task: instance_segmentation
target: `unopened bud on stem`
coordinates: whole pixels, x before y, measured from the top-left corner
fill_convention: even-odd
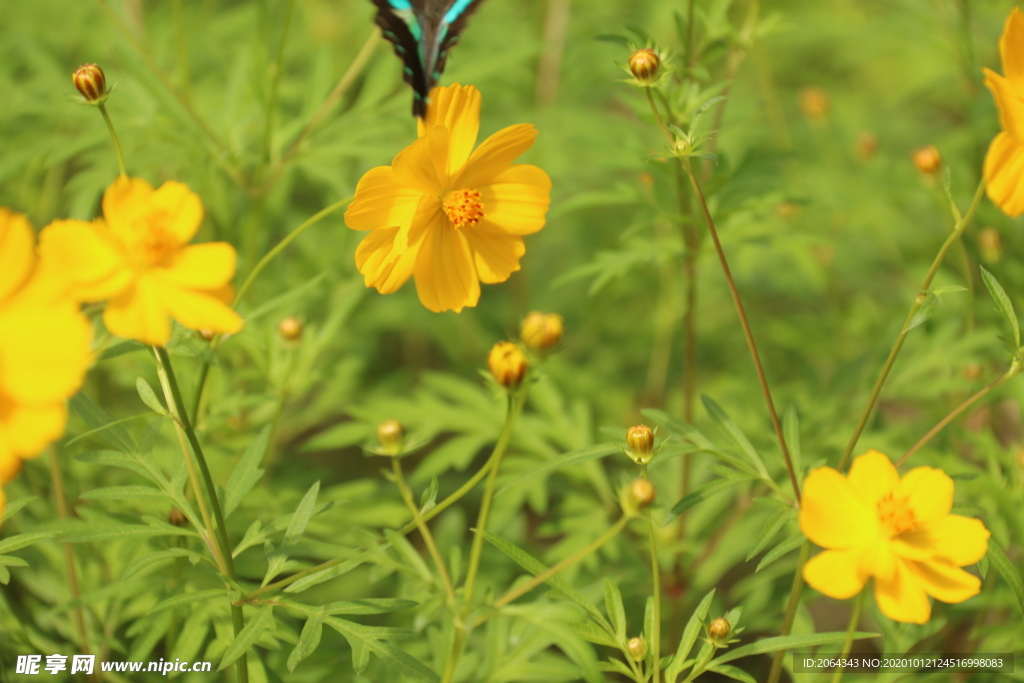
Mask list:
[[[628,61],[628,65],[630,72],[637,80],[642,85],[651,85],[657,78],[661,60],[655,50],[649,48],[645,48],[636,51],[631,55]]]
[[[630,451],[630,455],[635,462],[640,465],[646,465],[652,460],[655,440],[655,436],[653,430],[649,427],[645,425],[637,425],[630,428],[627,432],[626,438]]]
[[[533,351],[539,353],[544,353],[558,344],[562,336],[563,330],[563,318],[557,314],[543,313],[534,311],[528,314],[521,323],[520,337],[524,344]]]
[[[496,343],[489,353],[487,361],[490,372],[499,385],[509,389],[513,389],[519,386],[525,376],[527,369],[527,360],[524,354],[517,344],[506,341]]]
[[[73,74],[72,78],[74,85],[87,101],[92,104],[99,104],[107,97],[105,75],[102,69],[96,64],[87,64],[79,67]]]
[[[395,456],[400,454],[404,443],[405,435],[403,426],[398,420],[390,419],[380,423],[377,428],[377,437],[382,450],[386,455]]]
[[[630,655],[635,662],[639,662],[643,661],[647,653],[647,645],[643,638],[639,637],[633,637],[627,643],[627,649]]]
[[[278,329],[279,333],[284,340],[289,341],[295,341],[301,338],[303,331],[303,324],[299,318],[295,316],[287,316],[279,322]]]

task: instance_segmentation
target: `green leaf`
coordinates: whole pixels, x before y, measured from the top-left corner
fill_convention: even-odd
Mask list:
[[[411,678],[429,683],[440,683],[440,678],[421,662],[402,650],[390,644],[365,635],[366,627],[333,617],[326,617],[324,622],[345,637],[352,646],[355,641],[378,656],[386,665]],[[355,646],[353,654],[354,666],[356,662]]]
[[[627,625],[625,611],[620,591],[617,585],[609,579],[605,577],[604,582],[605,606],[610,622],[614,626],[616,638],[621,645],[626,642]]]
[[[667,668],[665,674],[665,683],[674,683],[681,672],[692,648],[696,641],[703,623],[707,616],[716,590],[712,589],[702,600],[694,611],[685,628],[679,643],[676,654]]]
[[[288,671],[293,672],[297,665],[316,650],[320,643],[322,635],[323,617],[318,614],[307,619],[299,638],[298,642],[288,658],[287,663]]]
[[[30,565],[25,560],[19,557],[10,555],[0,555],[0,566],[17,567],[25,567]]]
[[[35,496],[26,496],[12,501],[7,504],[0,519],[0,523],[5,522],[30,503],[38,498]]]
[[[162,536],[189,536],[198,537],[197,533],[189,529],[175,527],[168,525],[166,528],[140,525],[116,525],[97,530],[75,534],[71,534],[63,538],[64,542],[77,543],[94,542]]]
[[[903,331],[905,333],[914,329],[923,323],[931,317],[940,303],[940,299],[932,293],[928,293],[923,303],[905,327]]]
[[[421,495],[420,504],[420,515],[425,514],[436,506],[436,499],[438,491],[438,480],[436,475],[432,475],[430,485],[425,489]]]
[[[0,541],[0,554],[6,554],[26,547],[40,540],[51,538],[58,534],[55,532],[32,532],[13,536]]]
[[[196,660],[209,631],[211,609],[207,604],[195,606],[181,627],[170,658],[176,658],[186,661],[192,661]]]
[[[791,406],[787,411],[783,419],[783,430],[784,438],[788,448],[792,462],[793,469],[797,476],[798,480],[801,478],[802,468],[802,458],[800,432],[799,415],[795,406]]]
[[[1021,346],[1019,323],[1011,302],[1005,291],[993,275],[983,267],[979,266],[983,280],[991,295],[996,304],[996,308],[999,313],[1010,326],[1014,343],[1015,350]]]
[[[346,574],[366,562],[367,558],[363,557],[351,559],[332,567],[327,568],[304,577],[296,581],[283,590],[287,593],[299,593],[311,587]]]
[[[319,479],[310,488],[300,502],[287,527],[282,545],[282,548],[291,546],[298,542],[304,532],[309,521],[313,514],[320,486]]]
[[[1024,581],[1002,548],[990,537],[986,556],[990,563],[998,572],[1007,583],[1017,601],[1018,606],[1024,613]]]
[[[127,453],[135,453],[136,449],[134,442],[126,430],[119,424],[104,410],[81,392],[70,398],[69,405],[86,423],[90,428],[115,449]]]
[[[592,621],[588,620],[580,622],[572,622],[565,625],[575,632],[582,638],[588,642],[613,648],[620,648],[620,643],[606,631]]]
[[[620,452],[619,448],[613,444],[603,444],[579,449],[545,462],[541,465],[524,473],[497,491],[496,497],[501,495],[510,489],[526,481],[536,477],[556,470],[605,457]]]
[[[708,451],[715,451],[715,447],[710,440],[694,427],[660,410],[654,409],[647,409],[642,411],[643,415],[649,418],[685,440],[697,445],[700,449]]]
[[[221,671],[231,665],[250,649],[268,629],[273,630],[275,623],[273,617],[273,604],[268,604],[259,608],[255,616],[251,618],[229,646],[222,657],[218,670]]]
[[[267,445],[271,428],[271,425],[267,425],[260,432],[249,444],[245,452],[234,469],[225,490],[224,516],[228,517],[237,508],[240,503],[262,476],[264,472],[259,466],[262,461]]]
[[[98,361],[108,360],[119,356],[147,349],[146,346],[136,341],[129,340],[114,345],[106,349],[100,356]]]
[[[141,377],[136,378],[136,388],[139,395],[144,404],[156,413],[163,415],[168,415],[168,412],[147,381]]]
[[[224,588],[177,594],[158,603],[149,610],[148,614],[153,614],[167,609],[201,601],[205,602],[220,599],[226,599],[231,595]]]
[[[739,428],[722,408],[712,399],[703,394],[701,399],[709,415],[726,433],[751,462],[764,479],[769,479],[768,474],[760,455]]]
[[[122,583],[126,581],[144,569],[152,565],[166,560],[187,557],[196,562],[207,559],[203,556],[189,550],[181,548],[170,548],[165,550],[153,552],[147,552],[144,556],[127,567],[123,573],[121,579]]]
[[[484,532],[485,539],[530,573],[536,575],[543,573],[548,567],[521,548],[506,540],[489,532]],[[596,606],[563,579],[556,575],[548,578],[547,583],[586,611],[611,635],[615,632],[605,617]]]
[[[339,601],[323,605],[319,610],[325,614],[330,615],[344,614],[349,615],[365,615],[391,613],[416,607],[419,603],[411,600],[396,598],[367,598],[358,600]]]
[[[736,667],[729,665],[718,665],[716,666],[709,666],[707,670],[729,678],[747,683],[758,683],[751,675]]]
[[[86,500],[144,499],[168,498],[167,494],[160,490],[149,486],[137,485],[131,486],[123,486],[107,487],[91,490],[81,494],[80,498]]]
[[[744,657],[797,648],[808,648],[820,645],[842,642],[847,636],[847,632],[831,632],[806,635],[796,635],[772,637],[730,650],[721,656],[711,661],[707,667],[719,666],[727,662]],[[852,634],[853,640],[880,637],[878,633],[858,632]]]
[[[728,479],[715,479],[700,486],[679,500],[672,508],[663,522],[663,526],[668,524],[677,518],[681,513],[742,481],[752,479],[749,475],[739,473],[736,477]]]
[[[778,533],[793,516],[795,512],[792,508],[786,507],[777,510],[766,522],[755,544],[748,553],[745,561],[749,561],[763,550],[777,533]]]
[[[123,468],[134,472],[154,483],[163,489],[168,487],[168,481],[153,463],[140,458],[133,454],[128,454],[114,450],[100,450],[98,451],[89,451],[75,456],[76,460],[87,463],[106,466]]]
[[[432,573],[424,560],[408,540],[403,535],[399,534],[393,530],[387,529],[384,534],[388,541],[405,561],[419,576],[420,580],[429,585],[433,582]]]
[[[791,551],[801,546],[806,539],[802,533],[788,538],[768,552],[762,559],[754,572],[760,572],[760,571]]]

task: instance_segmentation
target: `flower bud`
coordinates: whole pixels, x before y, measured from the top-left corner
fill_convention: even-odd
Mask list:
[[[284,318],[279,322],[278,331],[281,337],[286,341],[295,341],[301,338],[303,331],[303,324],[299,318],[295,316],[289,316]]]
[[[626,440],[630,450],[630,456],[637,464],[642,465],[648,464],[652,458],[655,440],[655,436],[651,428],[645,425],[636,425],[627,430]]]
[[[638,510],[644,509],[650,506],[656,498],[656,491],[654,486],[649,480],[643,479],[636,479],[629,485],[628,494],[629,501]]]
[[[978,233],[977,242],[981,258],[985,263],[991,265],[996,263],[1000,260],[1002,251],[1001,236],[997,230],[991,227],[985,227]]]
[[[72,78],[74,85],[83,96],[87,102],[95,104],[102,102],[107,96],[105,75],[102,69],[95,64],[87,64],[79,67],[73,74]]]
[[[639,662],[643,661],[647,653],[647,645],[643,638],[639,637],[633,637],[627,643],[627,649],[630,655],[635,662]]]
[[[712,620],[708,627],[708,634],[711,639],[717,641],[723,641],[728,637],[731,632],[731,625],[728,620],[722,617],[715,618],[717,619]]]
[[[527,370],[527,359],[517,344],[506,341],[496,343],[489,353],[487,361],[490,372],[499,385],[509,389],[515,388],[522,382]]]
[[[653,49],[645,48],[636,51],[631,55],[628,61],[629,70],[641,85],[651,85],[656,80],[660,66],[661,60],[657,53]]]
[[[558,314],[542,313],[534,311],[528,314],[521,324],[520,338],[528,348],[537,353],[542,353],[557,345],[563,334],[563,318]]]
[[[807,119],[812,121],[824,119],[828,114],[830,106],[829,99],[825,91],[817,87],[809,87],[804,89],[800,92],[799,99],[800,110]]]
[[[929,175],[933,175],[941,168],[942,162],[942,158],[938,149],[933,145],[927,145],[914,151],[912,157],[914,165],[922,174]]]
[[[185,514],[179,509],[173,506],[168,513],[168,523],[177,527],[183,527],[188,524],[188,520]]]
[[[206,341],[209,342],[213,340],[216,335],[216,332],[210,329],[201,329],[197,330],[197,334]]]
[[[403,426],[398,420],[390,419],[380,423],[377,428],[377,437],[382,450],[386,455],[395,456],[400,454],[404,443],[405,435]]]

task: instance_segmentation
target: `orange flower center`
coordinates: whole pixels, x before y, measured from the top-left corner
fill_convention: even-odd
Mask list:
[[[132,253],[136,264],[145,267],[165,265],[178,250],[179,246],[177,238],[170,228],[171,218],[164,212],[155,212],[144,217],[135,223],[135,238],[132,245]]]
[[[879,522],[884,530],[892,537],[914,529],[917,525],[915,513],[909,505],[909,496],[897,497],[891,492],[884,495],[877,504],[876,508]]]
[[[467,226],[475,226],[484,215],[480,191],[464,188],[449,193],[443,203],[444,210],[451,221],[458,229]]]

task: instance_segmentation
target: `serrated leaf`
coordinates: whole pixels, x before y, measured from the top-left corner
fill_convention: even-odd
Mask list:
[[[669,524],[685,511],[740,482],[752,479],[749,475],[741,474],[732,479],[715,479],[700,486],[682,498],[675,504],[662,522],[663,526]]]
[[[702,600],[694,611],[685,628],[675,655],[666,670],[665,675],[666,683],[674,683],[682,670],[691,650],[699,635],[702,625],[707,617],[716,590],[712,589]]]
[[[793,550],[801,546],[805,539],[804,534],[798,534],[788,538],[768,552],[758,565],[755,572],[759,572],[763,569]]]
[[[265,453],[270,432],[271,425],[267,425],[260,432],[249,444],[245,452],[232,472],[225,490],[224,516],[228,517],[237,508],[240,503],[262,476],[265,471],[259,467]]]
[[[143,377],[137,377],[136,382],[136,388],[139,395],[144,404],[156,413],[163,415],[168,415],[168,412],[148,382]]]
[[[298,642],[292,651],[287,661],[288,671],[293,672],[297,665],[316,650],[320,643],[322,635],[323,617],[318,614],[307,619],[299,638]]]
[[[604,582],[605,605],[609,620],[614,627],[616,638],[620,644],[624,644],[626,640],[627,625],[625,611],[620,591],[617,585],[609,579],[605,577]]]
[[[134,453],[136,450],[134,441],[128,433],[120,424],[116,423],[108,413],[81,392],[69,399],[69,405],[97,435],[117,450],[127,453]]]
[[[994,301],[998,312],[1010,326],[1014,342],[1014,349],[1018,349],[1021,345],[1019,322],[1016,315],[1011,302],[1004,289],[992,274],[983,267],[979,266],[982,278]]]
[[[774,537],[792,517],[795,512],[792,508],[779,508],[766,522],[761,531],[755,544],[747,554],[745,561],[749,561],[763,550]]]
[[[1004,551],[991,537],[988,542],[988,548],[986,556],[991,566],[993,566],[1006,582],[1017,601],[1018,606],[1024,613],[1024,581],[1019,573]]]
[[[366,627],[333,617],[328,617],[323,620],[327,625],[339,632],[352,645],[357,642],[378,656],[386,665],[407,676],[428,683],[440,683],[440,678],[421,662],[402,650],[390,644],[365,635]],[[356,653],[354,648],[353,655],[353,663],[356,664]]]
[[[229,646],[223,655],[217,671],[222,671],[236,661],[251,648],[267,630],[274,628],[273,609],[273,604],[267,604],[258,609],[255,616],[250,619]]]
[[[709,396],[702,395],[701,399],[709,416],[721,427],[737,446],[747,457],[764,479],[769,479],[768,474],[762,459],[748,439],[722,408]]]
[[[744,657],[797,648],[808,648],[820,645],[842,642],[847,636],[847,632],[831,632],[818,634],[802,635],[778,636],[765,639],[727,651],[726,653],[710,662],[708,667],[719,666],[727,662]],[[853,640],[879,637],[878,633],[858,632],[852,634]]]

